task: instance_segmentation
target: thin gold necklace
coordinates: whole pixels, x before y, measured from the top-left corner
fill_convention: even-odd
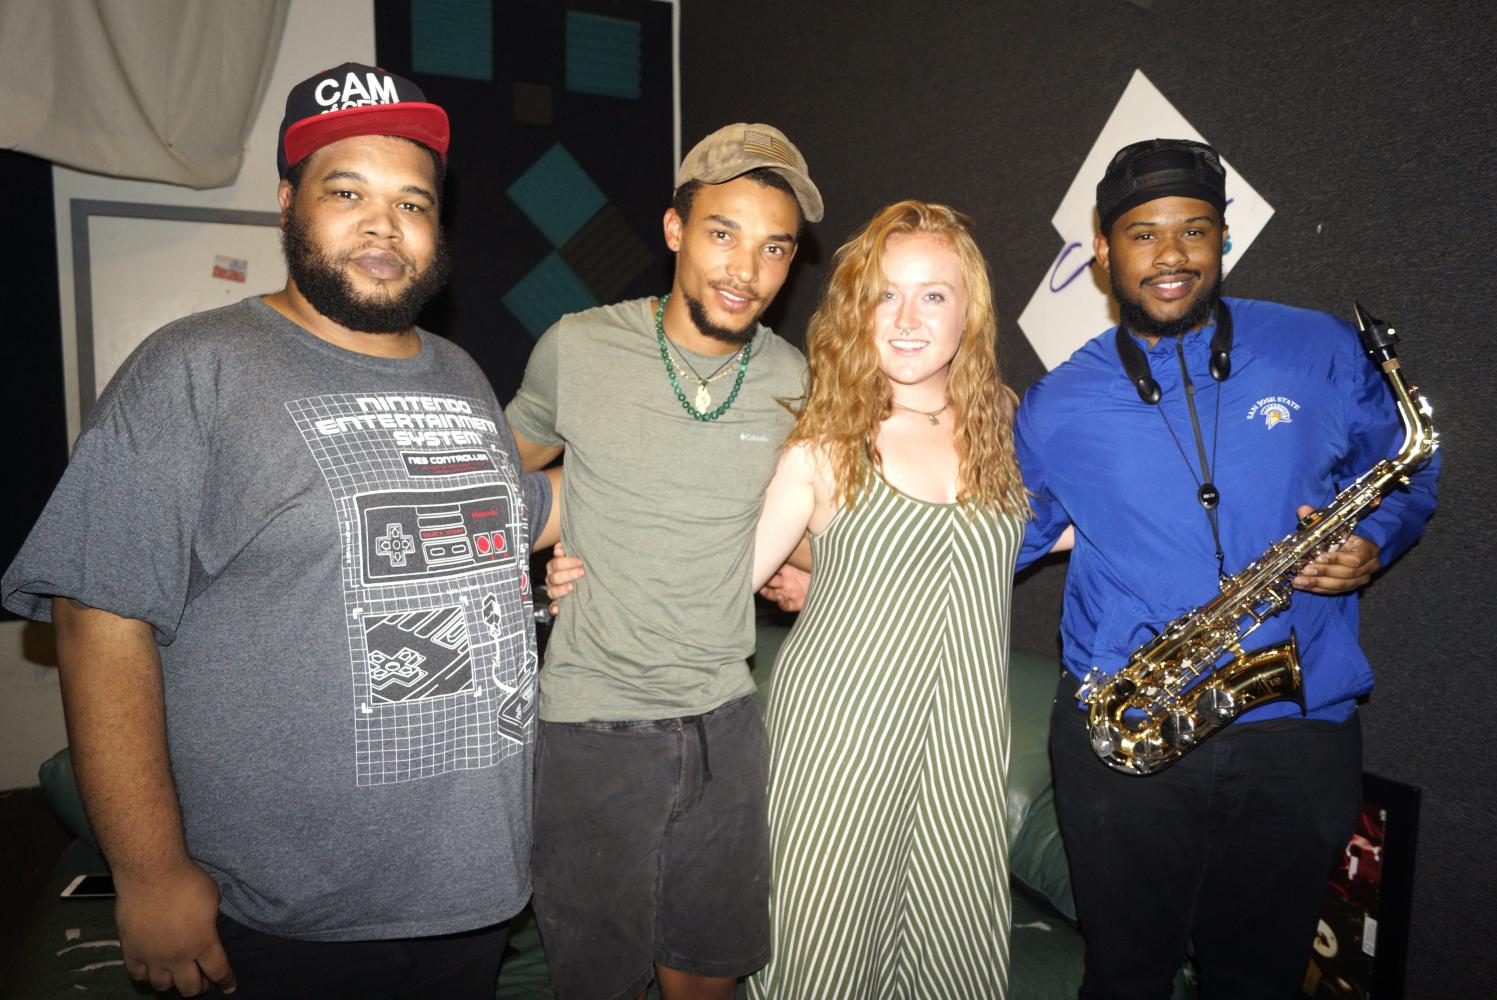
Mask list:
[[[947,410],[950,406],[949,402],[945,403],[942,407],[934,411],[924,411],[895,402],[891,400],[891,405],[896,408],[904,410],[926,417],[930,424],[934,426],[939,424],[939,415]]]
[[[712,406],[712,398],[707,386],[732,373],[732,365],[740,359],[743,349],[733,352],[711,375],[704,378],[695,369],[680,347],[668,341],[671,347],[675,348],[672,360],[680,377],[692,379],[698,384],[693,403],[698,410],[705,411]],[[686,367],[680,367],[683,361]]]
[[[726,400],[716,408],[706,412],[690,403],[682,390],[668,347],[663,325],[663,319],[670,292],[660,297],[655,314],[655,326],[660,353],[672,388],[682,408],[694,419],[700,421],[715,421],[733,405],[742,386],[751,355],[752,340],[745,342],[737,356],[738,360],[735,382]],[[699,392],[705,388],[701,385]]]

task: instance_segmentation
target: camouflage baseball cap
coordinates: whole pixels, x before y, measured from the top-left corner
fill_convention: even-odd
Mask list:
[[[709,184],[723,183],[759,168],[771,169],[785,179],[794,192],[805,221],[818,222],[823,218],[824,208],[821,195],[810,178],[806,161],[799,151],[779,129],[763,123],[736,123],[719,129],[698,142],[685,157],[676,177],[675,188],[694,180]]]

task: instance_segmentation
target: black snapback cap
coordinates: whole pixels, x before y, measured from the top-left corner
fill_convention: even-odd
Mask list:
[[[1127,145],[1115,154],[1097,187],[1096,200],[1102,233],[1106,234],[1121,215],[1135,207],[1157,198],[1175,196],[1195,198],[1208,202],[1224,213],[1225,205],[1225,171],[1217,152],[1208,145],[1190,140],[1157,138]]]

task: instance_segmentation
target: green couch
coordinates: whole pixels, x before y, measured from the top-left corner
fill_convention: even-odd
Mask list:
[[[1071,921],[1074,917],[1066,861],[1057,828],[1046,745],[1049,712],[1058,673],[1055,659],[1015,650],[1011,661],[1010,690],[1013,719],[1009,800],[1011,874],[1015,885],[1012,945],[1011,996],[1017,999],[1074,997],[1081,977],[1082,946]],[[42,766],[41,781],[56,811],[80,838],[66,851],[32,915],[22,950],[0,979],[0,995],[44,999],[78,996],[81,987],[90,997],[139,997],[121,970],[110,900],[60,900],[57,895],[75,874],[104,870],[80,803],[66,750]],[[528,1000],[551,997],[537,931],[527,911],[516,921],[497,993],[499,1000]],[[762,693],[767,695],[774,655],[787,629],[766,623],[760,627],[754,674]]]

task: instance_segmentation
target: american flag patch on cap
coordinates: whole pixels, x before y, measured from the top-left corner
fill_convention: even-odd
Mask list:
[[[797,158],[786,143],[778,137],[765,132],[747,128],[744,133],[743,147],[747,151],[793,169],[799,169]]]

